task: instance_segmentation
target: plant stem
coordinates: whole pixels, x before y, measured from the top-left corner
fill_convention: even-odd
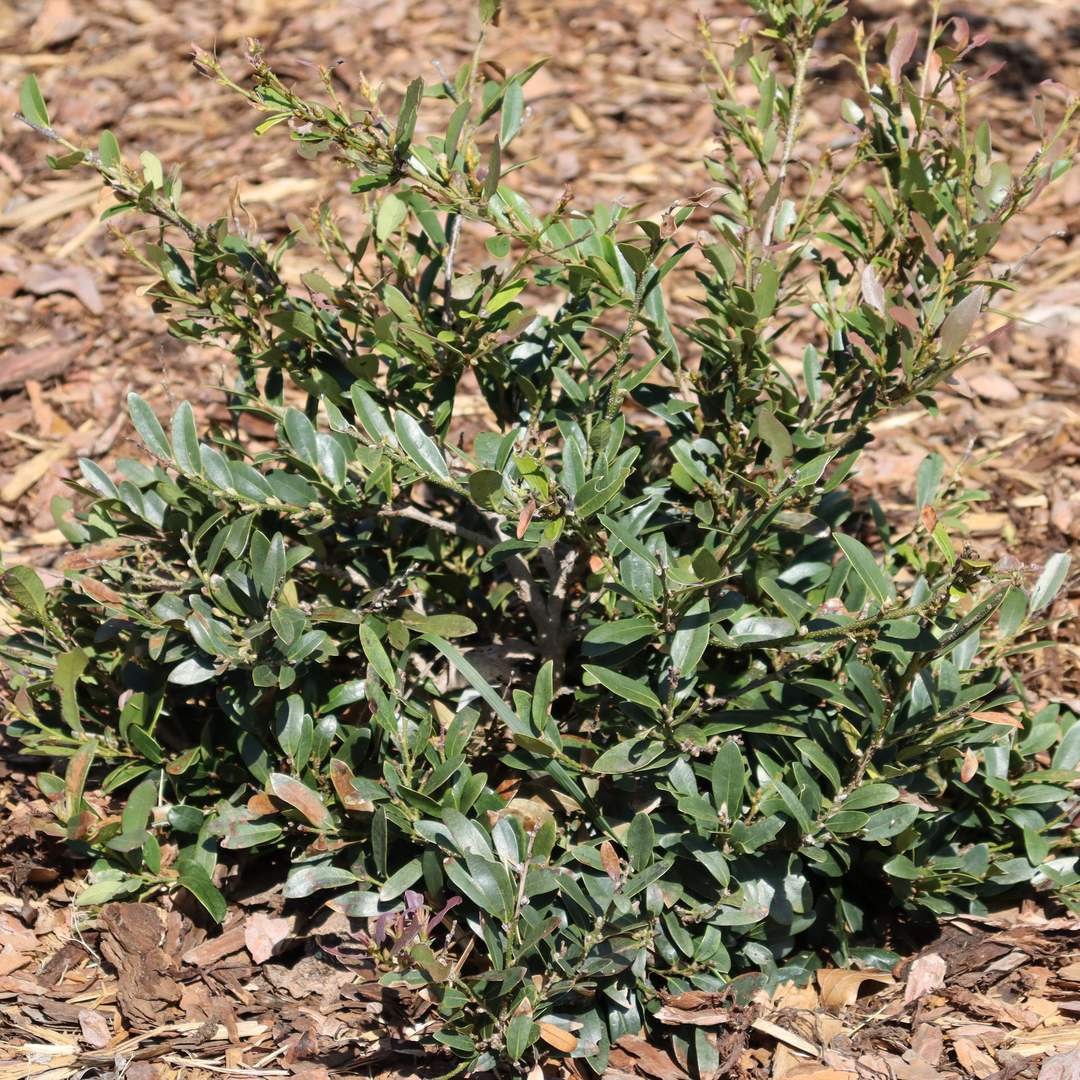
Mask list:
[[[781,159],[776,182],[782,188],[785,181],[804,107],[805,80],[813,45],[812,41],[800,48],[795,57],[794,83],[792,87],[790,108]],[[778,193],[771,206],[762,231],[762,245],[766,250],[771,244],[776,218],[781,200]]]

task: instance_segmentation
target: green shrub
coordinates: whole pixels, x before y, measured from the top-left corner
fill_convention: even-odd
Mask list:
[[[1053,705],[1032,714],[1013,658],[1034,646],[1069,560],[1055,554],[1030,590],[1015,559],[990,567],[964,544],[963,510],[981,497],[931,454],[919,466],[917,503],[900,529],[870,502],[876,534],[844,532],[856,507],[844,487],[875,418],[931,394],[981,346],[965,344],[981,310],[1011,281],[986,263],[1003,225],[1067,165],[1054,159],[1075,102],[1019,177],[993,155],[989,125],[968,130],[965,23],[932,28],[932,66],[908,77],[916,32],[890,29],[879,69],[855,26],[863,104],[843,103],[851,144],[805,163],[793,157],[815,39],[844,13],[836,3],[757,0],[758,36],[703,46],[720,135],[710,190],[676,202],[658,225],[609,210],[537,212],[505,179],[505,154],[524,121],[522,87],[539,64],[500,83],[480,77],[482,42],[453,85],[413,83],[392,122],[374,94],[350,111],[323,72],[328,104],[307,103],[276,77],[252,42],[253,89],[239,87],[201,50],[196,65],[283,126],[303,156],[334,155],[371,211],[365,235],[345,238],[325,204],[273,249],[223,218],[203,228],[183,216],[179,175],[146,153],[137,172],[106,132],[96,153],[56,137],[33,79],[22,90],[25,119],[68,149],[55,168],[94,167],[124,200],[116,208],[153,216],[163,232],[141,255],[161,276],[150,295],[176,338],[227,345],[237,363],[228,409],[276,423],[277,449],[247,454],[234,422],[200,435],[192,407],[181,402],[166,433],[146,401],[129,398],[145,461],[119,461],[120,482],[83,460],[83,510],[57,500],[56,521],[75,546],[63,586],[47,593],[31,569],[12,567],[0,580],[24,627],[2,647],[15,679],[10,728],[29,752],[67,759],[66,774],[38,777],[55,804],[56,834],[93,861],[82,905],[185,886],[219,919],[226,908],[214,871],[238,855],[290,864],[284,892],[364,919],[397,912],[361,936],[383,981],[430,988],[444,1025],[433,1038],[473,1069],[523,1063],[576,1022],[577,1055],[602,1072],[610,1042],[649,1023],[662,991],[721,990],[741,971],[755,988],[833,962],[886,960],[881,950],[855,947],[887,900],[911,913],[970,911],[1021,882],[1078,883],[1067,848],[1080,725]],[[694,246],[679,224],[711,205],[700,318],[676,328],[666,315],[662,280]],[[499,425],[468,450],[449,439],[459,381],[471,368]],[[316,245],[343,283],[313,271],[291,292],[276,267],[298,238]],[[444,135],[414,139],[418,111],[428,98],[449,98],[454,109]],[[796,315],[817,321],[798,376],[780,361]],[[691,1028],[673,1029],[677,1046],[705,1071],[717,1067],[716,1046]],[[127,803],[120,818],[98,816],[83,796],[88,779]],[[459,237],[465,219],[486,231],[486,255],[468,264]],[[656,419],[637,428],[622,407],[629,398]],[[736,103],[735,85],[751,80],[758,106]]]

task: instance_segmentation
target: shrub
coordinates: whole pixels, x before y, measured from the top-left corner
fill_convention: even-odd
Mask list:
[[[1068,165],[1055,156],[1077,105],[1070,95],[1056,128],[1035,111],[1043,145],[1018,177],[993,152],[989,125],[967,126],[969,34],[963,19],[931,26],[927,65],[910,75],[917,32],[890,27],[879,67],[857,23],[854,60],[865,101],[843,103],[849,145],[804,162],[795,153],[816,38],[844,12],[832,1],[755,0],[760,30],[723,45],[701,38],[720,133],[708,191],[678,199],[657,223],[614,209],[538,211],[506,181],[505,154],[525,120],[522,88],[539,64],[496,83],[480,76],[483,39],[453,84],[411,85],[393,122],[370,87],[359,110],[341,103],[325,70],[326,103],[301,100],[251,43],[252,88],[235,85],[202,49],[195,65],[267,115],[256,131],[286,124],[301,155],[333,154],[370,208],[370,228],[345,238],[325,203],[273,248],[223,218],[204,228],[183,216],[180,176],[146,153],[135,170],[106,132],[96,153],[58,138],[32,78],[21,92],[26,121],[67,149],[54,168],[93,167],[122,199],[107,212],[150,214],[163,232],[140,256],[159,273],[153,304],[179,340],[227,344],[237,363],[228,424],[200,433],[192,406],[181,401],[167,431],[140,396],[129,401],[146,460],[121,459],[118,481],[84,459],[81,510],[57,500],[56,522],[73,544],[64,585],[47,593],[32,569],[13,567],[0,580],[23,625],[2,647],[14,674],[10,729],[30,752],[68,761],[37,780],[55,804],[55,833],[92,862],[82,905],[185,886],[220,920],[222,867],[242,854],[287,866],[286,897],[317,899],[371,924],[361,937],[383,982],[428,988],[443,1024],[433,1038],[472,1070],[532,1061],[538,1039],[603,1070],[610,1042],[649,1023],[664,991],[723,990],[743,971],[753,987],[800,976],[826,962],[884,962],[883,950],[860,947],[885,899],[910,914],[970,911],[1021,882],[1078,883],[1067,848],[1080,727],[1054,705],[1032,712],[1013,659],[1035,645],[1069,562],[1055,554],[1036,581],[1015,559],[989,566],[964,543],[963,510],[982,497],[932,453],[919,466],[917,504],[897,527],[870,501],[874,531],[851,532],[856,505],[844,487],[875,418],[914,401],[934,410],[933,391],[986,343],[965,344],[981,311],[1011,280],[986,261],[1003,225]],[[701,314],[689,327],[670,324],[661,282],[693,249],[701,250]],[[465,449],[450,437],[459,382],[471,369],[499,425]],[[290,291],[276,268],[298,238],[318,246],[328,266]],[[677,1052],[705,1071],[718,1067],[716,1043],[690,1027],[673,1029]],[[250,412],[277,425],[273,452],[247,454],[234,423]],[[445,134],[417,140],[416,116],[429,97],[452,101]],[[89,778],[125,805],[114,817],[84,795]],[[799,376],[780,360],[812,319]],[[683,223],[701,207],[713,211],[695,243]],[[461,223],[487,238],[467,261]],[[627,399],[656,418],[643,427],[628,420]],[[738,83],[756,87],[757,106],[737,102]],[[1034,755],[1053,749],[1052,768],[1035,769]]]

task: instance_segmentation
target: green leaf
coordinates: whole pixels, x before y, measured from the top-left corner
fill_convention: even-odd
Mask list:
[[[713,800],[719,814],[730,820],[738,820],[742,815],[742,805],[745,782],[745,766],[740,749],[733,739],[728,739],[722,744],[713,762],[711,779]]]
[[[388,879],[379,891],[379,900],[384,903],[394,900],[414,884],[423,874],[423,865],[421,860],[417,858],[412,860],[397,871]]]
[[[710,629],[710,605],[708,597],[704,597],[688,609],[679,621],[678,628],[672,639],[670,656],[672,667],[686,676],[694,672],[708,644]]]
[[[601,514],[598,519],[614,538],[645,561],[650,566],[655,569],[658,565],[655,558],[624,522],[619,522],[605,515]]]
[[[897,800],[899,794],[895,786],[883,783],[865,785],[852,792],[842,804],[845,811],[878,806]]]
[[[375,632],[368,623],[362,623],[359,632],[361,645],[368,662],[385,685],[393,690],[397,682],[395,669]]]
[[[171,670],[167,678],[168,682],[180,685],[195,685],[204,682],[213,677],[216,671],[216,665],[206,657],[200,655],[183,661]]]
[[[89,770],[93,762],[98,746],[97,740],[91,739],[80,747],[69,760],[64,779],[65,789],[65,818],[70,819],[77,816],[81,808],[81,802]]]
[[[343,868],[325,865],[304,866],[294,870],[290,873],[283,890],[283,896],[289,899],[306,897],[319,890],[329,888],[337,888],[354,885],[358,880],[355,875]]]
[[[400,410],[394,417],[395,431],[402,448],[422,471],[449,479],[450,473],[442,454],[435,443],[423,430],[418,422],[406,412]]]
[[[307,312],[299,310],[282,310],[270,314],[265,317],[269,323],[296,338],[318,343],[321,337],[318,323],[314,317]]]
[[[981,310],[986,290],[985,286],[980,285],[973,289],[971,293],[956,305],[941,325],[939,336],[939,356],[944,359],[950,359],[961,348]]]
[[[370,438],[377,442],[385,442],[392,446],[397,446],[397,441],[382,411],[374,400],[355,382],[350,389],[350,394],[357,417]]]
[[[268,547],[263,565],[252,568],[258,576],[260,592],[267,602],[275,598],[286,573],[287,558],[284,543],[284,538],[280,532],[275,534]]]
[[[460,102],[455,109],[448,123],[445,137],[444,150],[448,165],[452,166],[457,149],[459,137],[464,124],[471,110],[472,102],[467,99]],[[499,258],[503,256],[495,256]]]
[[[227,913],[227,902],[221,893],[214,884],[206,870],[196,861],[183,859],[177,864],[178,876],[177,885],[184,887],[199,901],[216,922],[221,923]]]
[[[129,411],[136,431],[144,441],[147,447],[154,455],[163,460],[172,461],[172,451],[163,429],[152,409],[138,394],[131,392],[128,396]]]
[[[155,190],[161,190],[164,185],[164,171],[161,161],[153,154],[148,151],[143,151],[140,155],[140,160],[143,166],[143,174],[145,183],[152,184]]]
[[[484,200],[489,200],[495,195],[501,174],[501,142],[500,137],[497,133],[494,138],[492,149],[487,167],[488,171],[484,181],[482,196]]]
[[[80,893],[75,900],[76,906],[92,906],[105,904],[120,896],[126,895],[139,890],[143,884],[141,877],[125,877],[118,880],[103,880],[95,882]]]
[[[1029,861],[1033,867],[1039,867],[1045,862],[1049,854],[1050,848],[1049,839],[1044,835],[1026,827],[1023,830],[1024,847]]]
[[[940,454],[932,453],[925,456],[919,465],[917,477],[917,505],[920,510],[933,502],[944,473],[944,458]]]
[[[533,1022],[531,1015],[524,1012],[513,1017],[506,1028],[505,1036],[506,1054],[513,1061],[517,1061],[523,1056],[525,1052],[540,1036],[540,1026]]]
[[[624,467],[617,472],[590,480],[579,488],[575,501],[574,515],[583,521],[606,506],[624,487],[631,470]]]
[[[857,539],[842,533],[834,533],[834,538],[863,582],[883,607],[889,602],[888,582],[884,573],[869,550]]]
[[[667,748],[664,742],[647,737],[624,739],[600,755],[591,768],[601,774],[617,775],[646,769],[654,761],[662,756]]]
[[[47,595],[43,582],[37,572],[29,566],[18,565],[4,572],[0,577],[0,589],[17,605],[26,612],[41,616],[45,611]]]
[[[273,127],[281,122],[290,118],[292,113],[282,113],[270,117],[262,121],[255,126],[254,130],[255,136],[260,136]]]
[[[42,128],[51,129],[51,123],[45,102],[40,90],[35,76],[31,73],[25,79],[20,89],[19,102],[20,111],[25,118]]]
[[[1058,552],[1053,555],[1047,560],[1045,568],[1033,587],[1029,603],[1029,610],[1033,614],[1039,611],[1052,601],[1059,591],[1067,576],[1071,562],[1071,557],[1067,554]]]
[[[422,77],[417,77],[407,88],[397,123],[394,140],[396,153],[400,155],[407,151],[413,136],[419,107],[424,91],[424,82]]]
[[[145,828],[153,808],[157,803],[157,784],[152,780],[146,780],[140,784],[128,795],[126,804],[121,814],[121,827],[124,834]]]
[[[621,699],[633,702],[659,712],[661,708],[661,703],[654,693],[643,684],[606,668],[587,664],[583,667],[587,674]]]
[[[285,414],[283,424],[289,443],[305,463],[313,467],[317,467],[319,459],[315,428],[305,414],[294,408],[288,408]]]
[[[469,636],[478,633],[478,627],[473,621],[465,616],[450,614],[427,616],[421,615],[407,608],[402,614],[401,619],[409,628],[421,633],[430,633],[449,638]]]
[[[53,683],[59,693],[61,701],[61,714],[64,721],[73,732],[82,733],[83,729],[76,693],[76,684],[89,663],[86,653],[81,648],[77,647],[72,650],[57,655]]]
[[[376,238],[380,241],[385,241],[396,231],[405,220],[408,213],[408,203],[406,197],[395,192],[386,196],[380,204],[376,214],[375,229]]]
[[[482,696],[486,702],[503,721],[512,733],[532,737],[526,725],[509,707],[466,658],[453,646],[443,639],[432,634],[424,634],[423,639],[434,645]]]
[[[483,469],[470,474],[468,479],[470,494],[474,502],[484,510],[498,510],[502,502],[504,491],[502,476],[500,472],[492,469]]]
[[[182,401],[173,414],[171,432],[174,458],[180,470],[186,474],[198,476],[202,474],[202,460],[200,452],[194,412],[189,401]]]
[[[653,851],[655,843],[655,835],[651,817],[648,813],[638,812],[632,820],[624,838],[624,845],[632,864],[632,869],[636,871],[647,867],[653,860]]]
[[[792,456],[794,449],[791,437],[787,429],[766,406],[762,406],[759,410],[757,416],[757,426],[758,434],[770,448],[770,461],[779,462]]]

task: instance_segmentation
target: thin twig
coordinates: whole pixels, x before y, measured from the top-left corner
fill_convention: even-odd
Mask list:
[[[808,47],[804,46],[796,55],[794,78],[788,122],[780,164],[776,183],[780,186],[781,192],[792,156],[796,137],[801,120],[804,102],[805,80],[813,44]],[[770,246],[776,218],[781,201],[779,191],[770,208],[762,234],[762,246],[765,250]]]
[[[443,87],[452,100],[456,103],[460,102],[460,97],[452,80],[447,76],[440,63],[437,59],[430,59],[430,64],[437,70],[443,81]]]
[[[437,518],[411,506],[391,506],[379,510],[379,517],[402,517],[421,522],[444,531],[475,544],[488,548],[495,546],[499,541],[482,535],[446,519]]]
[[[559,567],[558,575],[553,582],[548,601],[549,616],[553,619],[557,619],[561,614],[569,586],[577,566],[581,552],[579,548],[573,547],[564,558]]]
[[[444,306],[442,316],[442,321],[444,328],[449,328],[453,321],[453,313],[451,307],[453,275],[455,261],[456,249],[462,226],[462,217],[460,213],[451,213],[448,222],[450,235],[448,241],[444,263]]]

